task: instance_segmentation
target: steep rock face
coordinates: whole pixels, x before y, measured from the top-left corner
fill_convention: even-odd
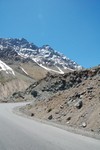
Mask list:
[[[6,59],[4,58],[9,59],[13,59],[18,56],[17,52],[15,51],[14,51],[12,47],[6,47],[8,48],[3,48],[3,50],[0,50],[0,58],[2,59]]]
[[[96,76],[97,73],[99,76],[100,72],[100,67],[98,67],[94,69],[89,69],[81,71],[76,71],[67,73],[63,75],[59,75],[55,74],[55,75],[48,74],[45,78],[31,85],[30,86],[27,90],[27,91],[31,91],[31,89],[36,89],[40,90],[44,92],[45,91],[52,92],[56,93],[58,91],[62,91],[66,89],[68,89],[72,87],[76,86],[81,83],[85,80],[94,76]]]
[[[78,86],[84,82],[86,80],[92,80],[93,77],[95,79],[96,76],[100,76],[100,67],[98,67],[94,69],[90,69],[81,71],[76,71],[67,73],[63,75],[53,75],[49,74],[44,78],[38,81],[33,84],[30,85],[23,93],[25,100],[32,99],[37,98],[35,99],[43,100],[47,100],[53,96],[60,92],[62,92],[66,90],[69,90],[75,87],[78,88]],[[31,93],[35,93],[33,92],[37,93],[36,97]]]

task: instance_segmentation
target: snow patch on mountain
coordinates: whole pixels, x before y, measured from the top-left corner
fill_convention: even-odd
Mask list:
[[[4,71],[8,74],[11,74],[15,76],[15,74],[12,68],[11,68],[3,62],[0,60],[0,71]]]
[[[64,74],[64,72],[58,67],[56,67],[60,70],[58,71],[57,71],[53,69],[51,69],[42,65],[43,64],[39,64],[35,59],[33,59],[38,65],[48,71],[50,71],[60,74]]]
[[[23,69],[25,68],[20,67],[23,72],[27,75],[29,74]]]
[[[53,49],[48,46],[49,47],[45,47],[33,50],[34,49],[29,49],[23,48],[25,49],[19,49],[21,50],[17,51],[20,56],[25,58],[29,58],[28,57],[34,60],[36,60],[37,63],[42,65],[45,66],[49,67],[50,66],[56,66],[62,69],[63,69],[67,70],[65,69],[73,70],[77,69],[78,70],[82,69],[82,67],[73,61],[58,52],[54,51]]]
[[[3,45],[0,45],[0,49],[3,50],[4,46],[3,48]]]

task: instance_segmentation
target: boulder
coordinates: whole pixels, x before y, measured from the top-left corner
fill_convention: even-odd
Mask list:
[[[37,97],[37,91],[33,90],[32,92],[31,90],[31,94],[33,97]]]
[[[52,108],[49,108],[47,112],[48,112],[48,113],[52,111]]]
[[[53,116],[51,115],[47,118],[50,120],[52,120]]]
[[[84,128],[87,126],[86,122],[83,122],[82,125],[83,129]]]
[[[31,117],[35,116],[34,115],[34,113],[31,113]]]
[[[75,103],[75,107],[78,109],[80,109],[82,107],[83,103],[81,99],[80,99]]]

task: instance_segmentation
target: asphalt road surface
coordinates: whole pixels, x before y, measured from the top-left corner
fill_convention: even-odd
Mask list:
[[[23,104],[0,104],[0,150],[100,150],[100,140],[98,140],[83,136],[68,132],[64,130],[45,124],[26,118],[19,116],[13,113],[12,110],[15,106],[21,105]]]

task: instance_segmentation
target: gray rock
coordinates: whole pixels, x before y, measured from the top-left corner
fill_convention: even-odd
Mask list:
[[[34,115],[34,113],[31,113],[31,117],[35,116]]]
[[[82,125],[83,129],[84,128],[87,126],[86,122],[83,122]]]
[[[55,114],[59,114],[59,111],[56,111]]]
[[[33,97],[37,97],[37,91],[33,90],[32,92],[31,90],[31,94]]]
[[[48,113],[52,111],[52,108],[49,108],[51,109],[48,109],[47,113],[48,111]]]
[[[73,100],[72,99],[68,101],[67,104],[68,108],[70,106],[73,106]]]
[[[81,108],[83,104],[82,100],[79,99],[75,104],[74,106],[78,109],[80,109]]]
[[[65,107],[62,105],[60,105],[60,109],[63,109]]]
[[[50,120],[52,120],[53,116],[51,115],[47,118]]]
[[[87,87],[87,91],[88,89],[89,91],[93,89],[93,86],[89,86],[91,87]]]
[[[67,121],[71,120],[71,117],[69,117],[68,116]]]

